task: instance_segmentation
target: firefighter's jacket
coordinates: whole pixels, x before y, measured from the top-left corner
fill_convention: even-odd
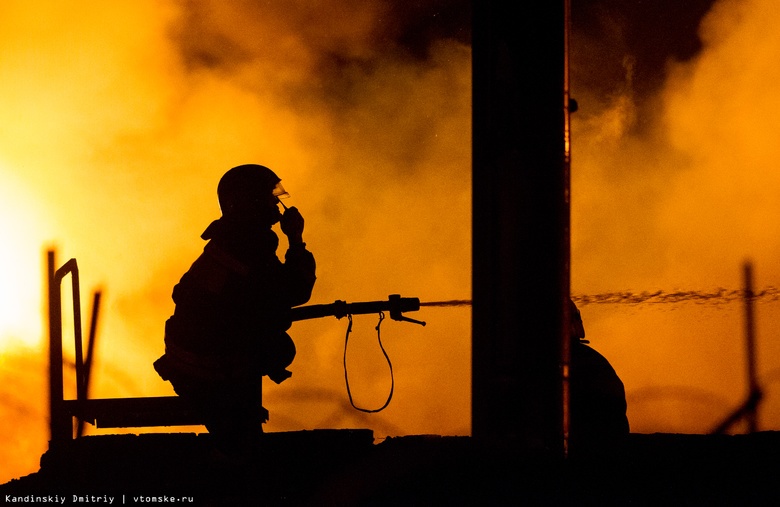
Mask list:
[[[255,378],[266,375],[278,382],[289,376],[285,369],[295,357],[295,346],[286,332],[291,325],[290,308],[309,301],[315,280],[315,260],[304,244],[294,245],[287,250],[284,264],[277,258],[278,236],[271,230],[228,221],[223,217],[210,225],[202,235],[203,239],[209,240],[202,253],[173,289],[173,299],[176,305],[174,313],[166,323],[165,332],[166,353],[154,366],[164,379],[176,384],[189,379],[225,381]]]
[[[581,448],[595,449],[601,447],[607,449],[610,445],[620,443],[630,430],[629,422],[627,418],[627,405],[624,384],[608,360],[598,352],[579,340],[575,340],[571,348],[570,393],[570,431],[572,446],[576,445]]]

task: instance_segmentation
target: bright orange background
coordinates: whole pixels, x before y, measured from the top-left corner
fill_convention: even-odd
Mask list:
[[[275,168],[306,220],[305,239],[318,260],[318,280],[311,303],[384,299],[393,292],[430,301],[471,298],[471,48],[449,38],[433,44],[425,58],[400,51],[380,38],[387,14],[381,2],[288,2],[253,13],[241,2],[188,3],[149,1],[126,2],[2,2],[0,10],[0,332],[0,482],[35,471],[47,440],[46,350],[41,297],[44,249],[55,246],[61,263],[74,256],[80,264],[85,322],[92,288],[105,290],[92,397],[164,395],[173,392],[150,368],[162,351],[162,325],[173,309],[170,290],[204,246],[198,235],[219,213],[214,189],[221,174],[233,165],[255,161]],[[720,1],[702,24],[703,53],[690,63],[673,64],[645,129],[632,129],[638,120],[629,58],[621,91],[605,98],[588,89],[572,89],[582,108],[573,118],[572,290],[581,296],[620,291],[740,289],[742,261],[753,259],[759,289],[778,281],[780,190],[777,141],[780,16],[772,0]],[[388,410],[368,417],[348,407],[341,366],[345,323],[332,318],[296,324],[291,331],[299,348],[291,380],[265,389],[270,431],[368,426],[378,436],[420,434],[464,435],[470,432],[470,310],[463,308],[426,308],[413,316],[429,322],[426,328],[386,320],[382,339],[395,368],[396,394]],[[742,310],[739,301],[721,304],[596,304],[581,306],[588,337],[612,362],[627,387],[633,431],[705,432],[737,406],[745,393]],[[374,334],[375,317],[357,317],[350,345],[350,381],[358,405],[381,406],[389,388],[389,375]],[[779,305],[766,297],[757,303],[759,372],[767,394],[760,419],[763,430],[780,427],[776,327]]]
[[[35,470],[48,439],[47,370],[41,295],[44,249],[56,246],[59,264],[74,256],[80,267],[85,328],[93,289],[104,290],[92,397],[172,395],[171,386],[159,379],[150,364],[163,352],[163,323],[172,312],[171,289],[205,245],[199,235],[219,213],[215,192],[219,177],[231,166],[251,162],[274,168],[306,220],[305,240],[318,261],[318,280],[311,303],[386,299],[394,292],[428,301],[470,298],[470,138],[470,48],[450,39],[434,43],[425,59],[380,40],[388,7],[383,2],[282,2],[252,9],[240,2],[3,2],[0,7],[0,303],[0,482]],[[470,310],[429,308],[415,316],[428,322],[427,328],[386,320],[381,337],[395,368],[395,396],[387,411],[369,417],[348,407],[342,364],[346,320],[324,319],[296,324],[291,330],[299,348],[291,379],[280,386],[267,382],[265,403],[272,413],[266,431],[369,426],[377,436],[430,433],[464,435],[470,432]],[[376,316],[356,316],[349,349],[350,384],[358,406],[381,407],[391,386],[388,368],[376,342]]]

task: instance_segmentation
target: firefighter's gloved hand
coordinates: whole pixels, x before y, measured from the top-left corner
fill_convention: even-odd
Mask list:
[[[302,243],[302,235],[304,228],[304,219],[296,207],[291,207],[286,209],[280,220],[280,225],[283,233],[288,236],[288,238],[291,244]]]
[[[268,377],[277,384],[279,384],[293,375],[289,370],[282,369],[278,370],[268,373]]]

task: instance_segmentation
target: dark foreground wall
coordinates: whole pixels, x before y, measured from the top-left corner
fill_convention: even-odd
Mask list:
[[[0,486],[0,502],[58,496],[69,506],[78,498],[94,504],[114,496],[114,505],[137,503],[188,503],[190,497],[196,505],[639,505],[776,505],[780,498],[777,483],[780,452],[780,433],[766,432],[742,436],[675,435],[671,434],[631,435],[623,450],[609,457],[562,461],[552,455],[530,454],[506,445],[489,449],[468,437],[414,436],[388,439],[375,445],[370,430],[326,430],[268,434],[265,458],[253,466],[236,469],[210,451],[207,434],[88,436],[44,455],[40,472]]]

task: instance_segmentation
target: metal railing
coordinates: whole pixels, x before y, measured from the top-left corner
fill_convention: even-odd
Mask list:
[[[55,443],[74,439],[74,417],[76,421],[76,437],[82,436],[85,422],[100,428],[115,428],[202,425],[200,418],[177,396],[126,398],[88,399],[88,390],[96,332],[100,293],[95,293],[86,360],[83,351],[82,326],[80,304],[80,290],[78,265],[75,259],[71,259],[55,271],[55,252],[47,251],[48,290],[50,397],[50,442]],[[63,330],[61,285],[65,277],[70,274],[72,287],[76,393],[76,400],[64,399],[63,342]]]

